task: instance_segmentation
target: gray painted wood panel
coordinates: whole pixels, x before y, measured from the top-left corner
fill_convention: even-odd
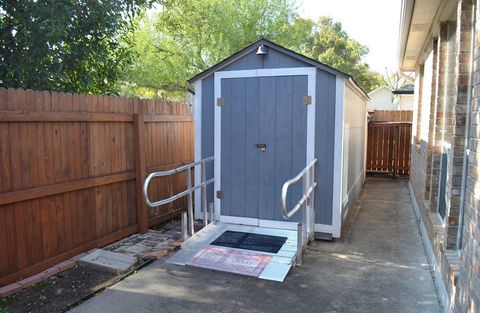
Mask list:
[[[221,185],[224,196],[221,202],[223,214],[228,215],[232,215],[231,204],[232,201],[231,196],[231,142],[232,142],[230,126],[232,106],[232,80],[224,80],[221,82],[222,90],[222,95],[224,99],[224,106],[221,111],[222,121],[222,133],[221,142],[222,150],[221,152],[223,161],[221,164],[221,170],[223,174],[221,177]]]
[[[334,75],[321,71],[317,71],[316,94],[316,120],[315,143],[315,156],[318,160],[315,176],[317,183],[315,194],[316,223],[332,225],[333,186],[334,164],[334,149],[335,113],[335,98],[336,78]]]
[[[263,68],[273,68],[296,67],[305,67],[309,65],[297,59],[295,59],[281,52],[277,51],[273,49],[270,49],[268,55],[262,56],[256,55],[256,50],[249,53],[235,62],[229,65],[222,69],[222,71],[241,70]]]
[[[231,108],[230,125],[230,176],[231,185],[230,186],[231,202],[230,207],[232,216],[245,216],[245,190],[246,178],[245,171],[246,141],[245,134],[246,130],[245,119],[246,111],[245,113],[246,103],[245,105],[246,96],[245,83],[246,79],[242,78],[227,80],[225,81],[231,81],[232,90],[231,95],[231,101],[229,100],[228,104]],[[227,128],[229,125],[222,120],[223,129]]]
[[[214,78],[213,75],[202,80],[202,122],[201,145],[201,157],[204,158],[210,157],[214,155]],[[207,188],[207,203],[212,203],[214,200],[214,187],[211,183]],[[208,162],[206,168],[207,178],[214,178],[214,162]]]
[[[276,95],[275,90],[276,83],[274,77],[260,77],[259,81],[261,93],[260,94],[260,119],[260,135],[261,141],[267,145],[266,151],[262,153],[260,161],[260,169],[259,200],[259,208],[269,208],[274,207],[275,203],[274,195],[275,191],[275,187],[273,183],[275,180],[275,153],[276,149],[275,130],[276,111],[275,110]],[[260,210],[259,218],[272,220],[276,217],[272,210]]]
[[[245,171],[246,175],[245,196],[245,217],[259,218],[259,181],[260,159],[262,152],[255,148],[256,143],[260,143],[259,132],[259,125],[260,103],[259,98],[260,94],[259,85],[259,78],[247,78],[246,83],[246,129],[245,133],[247,153],[245,155]]]
[[[283,184],[303,169],[306,163],[306,107],[303,103],[303,97],[307,91],[307,76],[287,77],[222,79],[222,94],[225,103],[222,109],[222,146],[221,183],[224,198],[221,202],[223,215],[258,218],[285,221],[281,213],[280,198]],[[301,198],[302,185],[299,183],[293,187],[289,202],[289,208]],[[254,147],[258,143],[265,143],[267,147],[265,153]]]
[[[292,177],[298,174],[306,166],[307,128],[307,107],[303,103],[303,97],[308,94],[307,82],[308,78],[305,76],[295,76],[293,79],[293,90],[292,127]],[[303,190],[302,182],[299,182],[291,187],[290,207],[293,207],[301,199]],[[301,221],[302,214],[299,214],[292,220],[297,222]]]

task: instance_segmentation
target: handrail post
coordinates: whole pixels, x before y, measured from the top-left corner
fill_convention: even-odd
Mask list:
[[[214,206],[212,202],[211,205],[209,207],[209,218],[210,222],[211,222],[215,221],[215,217]]]
[[[194,234],[194,228],[193,209],[192,192],[191,187],[192,189],[192,184],[191,167],[188,167],[187,172],[188,177],[187,178],[187,190],[189,190],[188,197],[188,223],[189,233],[192,237]]]
[[[188,216],[186,211],[183,211],[181,214],[181,231],[182,241],[186,241],[186,240],[188,237],[188,229],[187,222]]]
[[[310,214],[311,224],[311,232],[309,240],[314,241],[315,237],[315,223],[316,215],[314,197],[315,193],[315,189],[313,189],[309,199]],[[315,167],[313,166],[308,170],[310,171],[309,176],[309,186],[313,188],[315,181]]]
[[[201,192],[201,207],[203,214],[203,225],[205,228],[208,224],[208,210],[207,206],[206,185],[205,183],[206,179],[206,170],[205,161],[202,160],[201,165],[201,185],[202,183]]]
[[[302,207],[302,218],[304,227],[302,235],[304,240],[303,242],[305,245],[307,241],[309,236],[310,229],[310,219],[308,215],[309,213],[309,209],[308,211],[309,205],[308,191],[309,189],[309,171],[306,171],[304,175],[303,176],[303,195],[305,195],[308,197]]]
[[[302,223],[298,223],[297,226],[297,250],[296,265],[302,265],[303,257],[303,238],[303,227]]]

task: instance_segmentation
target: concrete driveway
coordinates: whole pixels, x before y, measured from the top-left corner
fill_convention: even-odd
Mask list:
[[[423,247],[405,180],[378,179],[370,178],[360,197],[350,225],[346,228],[342,239],[331,242],[318,241],[309,247],[302,266],[292,269],[284,283],[279,283],[226,273],[171,265],[158,261],[74,309],[73,312],[243,312],[390,312],[441,312]]]

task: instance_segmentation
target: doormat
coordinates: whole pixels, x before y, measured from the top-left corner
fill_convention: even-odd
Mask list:
[[[270,255],[260,254],[254,252],[234,250],[233,249],[214,247],[206,247],[199,251],[188,265],[204,268],[244,275],[258,277],[272,258]]]
[[[256,251],[272,253],[277,253],[281,248],[286,241],[288,237],[283,237],[259,234],[250,233],[233,231],[228,230],[214,240],[211,245],[221,246],[225,247]]]

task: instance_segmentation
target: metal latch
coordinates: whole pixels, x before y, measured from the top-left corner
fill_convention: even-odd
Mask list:
[[[216,195],[217,199],[223,199],[224,197],[224,192],[219,190],[219,191],[216,192]]]
[[[223,106],[224,104],[224,98],[222,97],[218,98],[217,99],[217,106]]]
[[[254,147],[261,150],[263,152],[267,151],[266,150],[267,145],[262,143],[263,144],[258,143],[260,144],[255,144]]]
[[[303,104],[306,105],[310,105],[312,103],[312,99],[311,96],[307,96],[309,95],[303,97]]]

